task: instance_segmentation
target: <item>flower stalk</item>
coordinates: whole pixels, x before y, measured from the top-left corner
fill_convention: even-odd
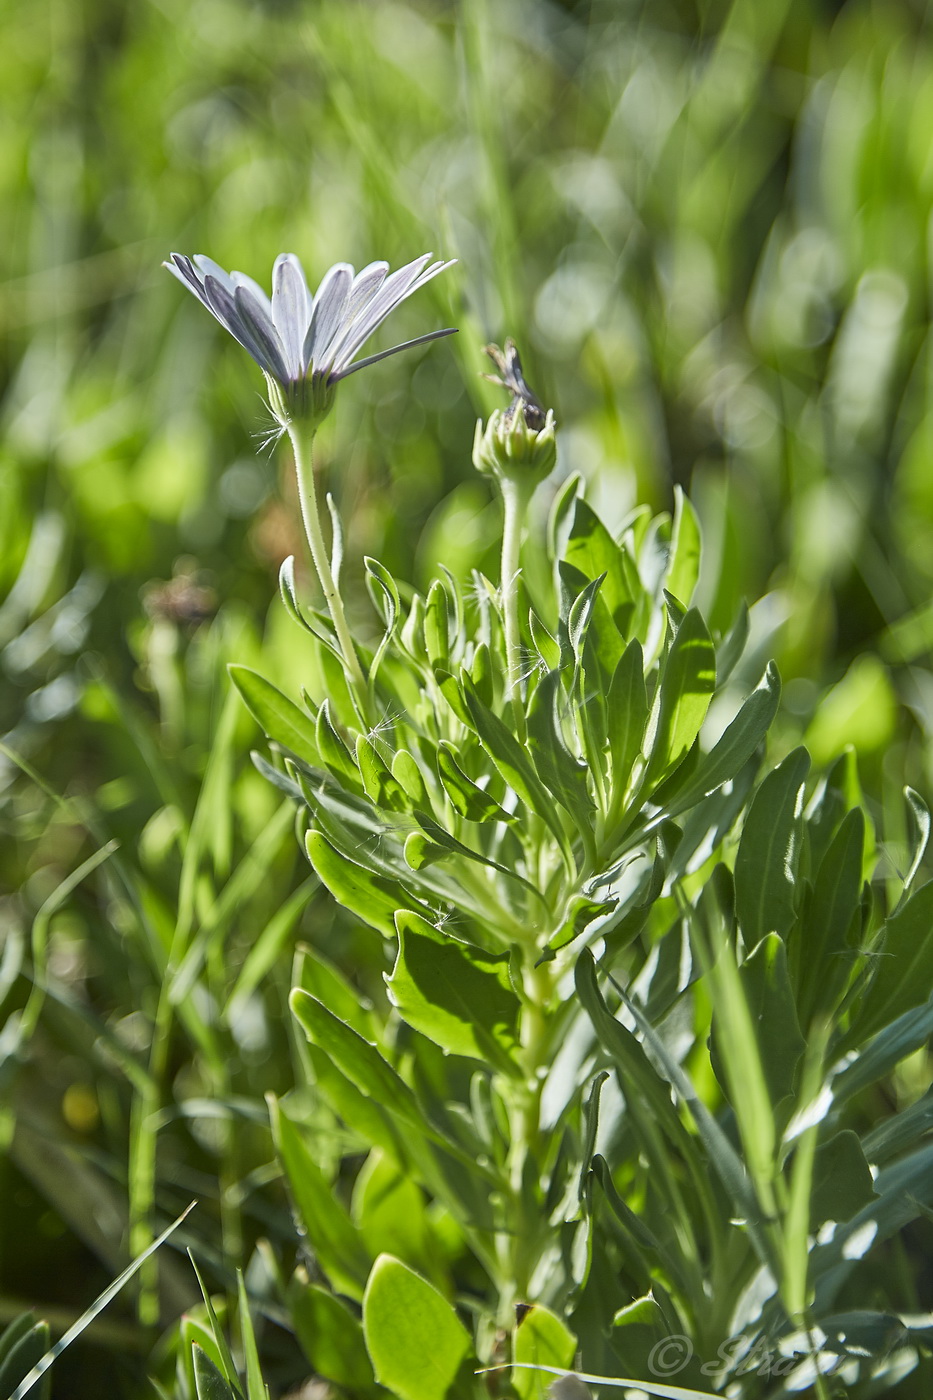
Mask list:
[[[368,703],[366,683],[346,618],[342,599],[334,579],[321,525],[313,467],[314,425],[290,420],[286,428],[293,451],[302,521],[313,563],[320,582],[329,614],[333,623],[343,659],[345,672],[352,691],[365,712]]]

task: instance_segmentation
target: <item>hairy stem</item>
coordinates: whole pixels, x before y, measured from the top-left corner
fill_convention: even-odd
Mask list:
[[[342,600],[333,576],[321,525],[312,462],[313,431],[303,433],[301,425],[293,423],[288,428],[288,434],[293,448],[303,525],[313,561],[334,627],[343,658],[347,679],[365,713],[368,707],[366,684],[345,615]]]

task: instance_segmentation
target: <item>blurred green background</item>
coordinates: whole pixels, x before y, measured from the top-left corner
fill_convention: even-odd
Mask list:
[[[192,828],[201,832],[194,901],[209,912],[278,807],[246,756],[257,735],[245,713],[224,707],[226,661],[256,659],[296,692],[309,667],[277,602],[277,565],[301,546],[287,454],[261,448],[268,426],[259,371],[159,265],[170,251],[202,252],[267,284],[277,252],[298,252],[314,285],[333,260],[406,262],[429,249],[460,264],[405,304],[373,349],[451,323],[460,336],[377,366],[347,384],[320,438],[319,463],[346,523],[349,579],[362,625],[369,616],[357,563],[365,552],[421,586],[439,559],[461,571],[483,556],[494,573],[498,512],[469,464],[474,420],[498,399],[480,377],[485,341],[517,338],[531,382],[561,424],[559,475],[580,471],[610,525],[641,500],[666,509],[678,482],[693,494],[709,545],[700,601],[723,628],[743,595],[755,603],[746,681],[775,653],[787,684],[778,747],[805,737],[819,764],[854,743],[868,791],[897,836],[904,778],[930,791],[933,713],[933,365],[928,321],[933,197],[933,48],[926,0],[658,0],[390,2],[347,0],[6,0],[0,59],[0,735],[49,789],[0,754],[0,1005],[23,1011],[28,937],[38,910],[50,968],[70,995],[49,998],[25,1040],[15,1013],[0,1039],[0,1088],[21,1119],[0,1165],[0,1311],[30,1299],[79,1310],[125,1256],[127,1223],[213,1193],[224,1253],[247,1258],[257,1232],[289,1231],[286,1212],[233,1190],[270,1160],[264,1130],[167,1118],[158,1189],[147,1183],[139,1107],[162,1099],[129,1065],[151,1065],[154,1008]],[[294,929],[326,946],[335,915],[307,889],[269,943],[274,964],[240,999],[254,1021],[204,1014],[177,1027],[156,1077],[180,1102],[227,1092],[254,1106],[290,1080],[283,1010]],[[217,917],[225,941],[208,995],[228,997],[245,955],[306,878],[287,819],[279,817],[262,879],[247,878]],[[70,892],[60,883],[113,836],[121,849]],[[359,948],[360,978],[379,984],[379,954]],[[163,1317],[191,1295],[183,1268]],[[344,929],[342,958],[353,963],[358,935]],[[194,811],[208,771],[211,806]]]

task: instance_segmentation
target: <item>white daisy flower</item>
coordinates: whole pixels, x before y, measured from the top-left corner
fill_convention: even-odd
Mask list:
[[[301,263],[294,254],[280,254],[273,267],[271,300],[253,279],[237,271],[227,273],[208,256],[173,254],[165,265],[242,345],[267,376],[277,417],[312,415],[320,420],[330,408],[336,383],[356,371],[400,351],[455,333],[455,328],[437,330],[362,359],[353,360],[366,341],[400,303],[453,263],[441,261],[430,263],[430,253],[391,273],[386,262],[373,262],[356,274],[350,264],[338,263],[328,269],[314,297],[309,290]]]

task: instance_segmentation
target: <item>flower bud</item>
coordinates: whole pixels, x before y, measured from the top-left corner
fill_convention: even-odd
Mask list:
[[[542,427],[528,427],[524,411],[511,408],[492,412],[484,431],[481,419],[477,421],[473,452],[473,464],[481,474],[530,486],[537,485],[549,475],[556,463],[556,437],[553,411],[547,410]]]

